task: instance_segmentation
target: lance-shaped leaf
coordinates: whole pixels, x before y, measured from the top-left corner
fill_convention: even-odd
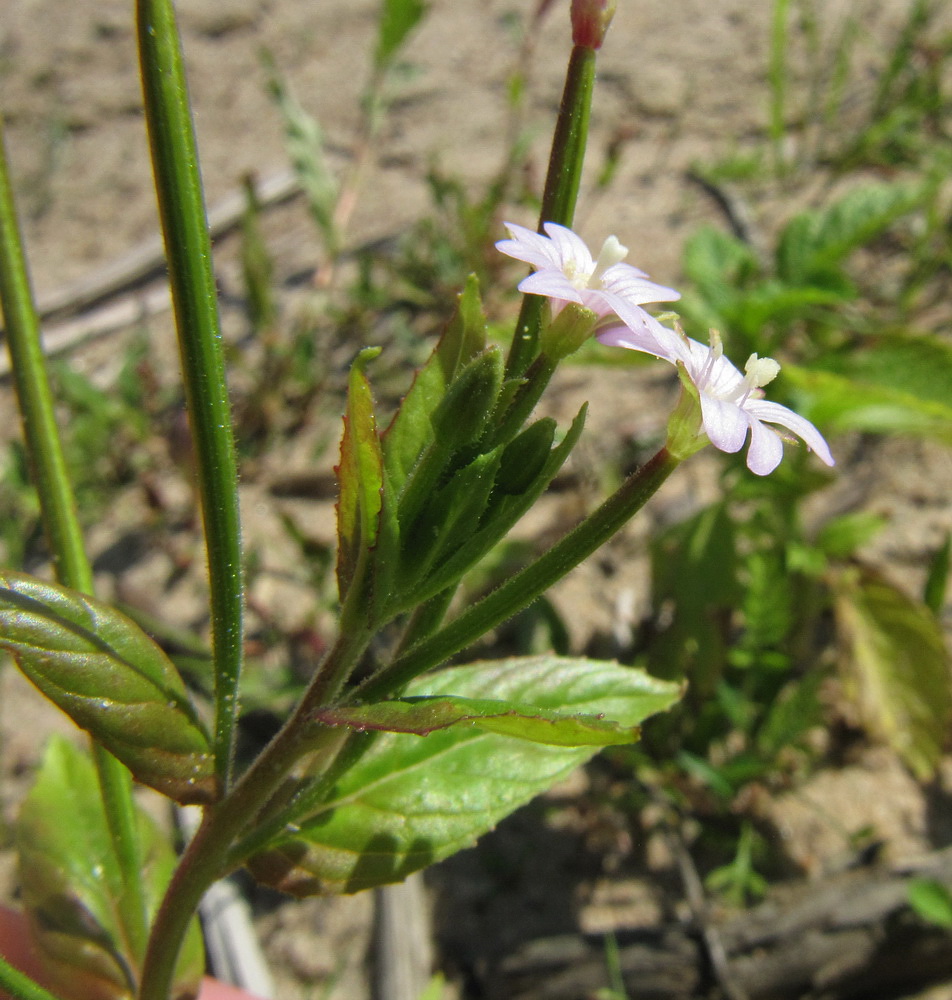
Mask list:
[[[429,696],[390,701],[371,705],[328,708],[316,713],[316,720],[326,725],[349,727],[358,731],[372,730],[426,736],[438,730],[456,727],[473,727],[545,745],[569,747],[604,746],[631,743],[638,739],[638,726],[626,726],[598,715],[570,715],[526,704],[490,699]]]
[[[185,804],[213,801],[217,788],[209,740],[173,664],[151,638],[126,616],[86,595],[21,574],[0,572],[0,647],[10,651],[23,673],[52,701],[128,767],[136,779]]]
[[[339,498],[337,507],[338,529],[338,554],[337,573],[340,598],[343,603],[355,578],[366,569],[370,555],[377,542],[383,499],[383,465],[373,408],[372,392],[364,371],[366,364],[380,353],[380,348],[367,348],[359,354],[351,369],[339,465],[336,469],[339,487]]]
[[[430,414],[433,436],[405,481],[405,486],[399,498],[398,516],[402,530],[414,524],[431,495],[451,469],[461,451],[473,449],[495,406],[502,380],[502,357],[498,348],[493,347],[474,358],[465,366],[447,390],[435,411]]]
[[[852,682],[863,721],[873,733],[888,741],[920,780],[931,777],[940,758],[952,716],[952,673],[940,626],[933,614],[872,572],[850,569],[834,578],[835,609],[844,642],[844,665]]]
[[[252,859],[250,866],[258,878],[293,893],[348,892],[403,879],[406,875],[465,847],[526,801],[556,783],[595,752],[595,747],[548,746],[462,724],[424,736],[383,733],[336,785],[330,798],[309,817],[295,819],[301,833],[276,839],[271,848]],[[566,715],[602,716],[631,731],[650,715],[668,708],[680,697],[680,686],[655,680],[639,670],[601,661],[542,656],[481,663],[449,669],[417,680],[409,687],[409,696],[503,699]]]
[[[454,474],[450,481],[431,496],[414,524],[402,534],[401,569],[399,575],[401,589],[413,604],[418,604],[418,581],[436,564],[444,560],[469,539],[476,529],[493,490],[502,450],[498,450],[479,456]]]
[[[123,882],[121,867],[116,857],[92,762],[68,741],[54,736],[46,752],[37,780],[24,802],[17,825],[17,842],[23,899],[35,941],[52,985],[65,1000],[129,1000],[136,995],[146,939],[133,929],[145,925],[155,914],[176,862],[175,852],[145,813],[138,812],[142,894],[131,892]],[[194,996],[203,970],[202,945],[197,923],[192,924],[177,967],[175,997]],[[148,914],[129,912],[143,898]]]
[[[552,438],[548,418],[530,426],[508,445],[502,454],[499,471],[489,503],[473,533],[452,553],[447,552],[434,566],[427,579],[413,590],[413,605],[421,603],[453,585],[498,542],[535,502],[558,472],[577,442],[583,429],[586,410],[584,405],[562,441],[553,448],[547,447]],[[515,470],[515,459],[521,460],[521,470]],[[527,484],[526,477],[531,471],[532,479]]]
[[[471,276],[459,298],[457,311],[445,330],[432,354],[422,369],[418,371],[412,385],[383,436],[384,461],[390,485],[398,494],[420,456],[433,440],[434,434],[431,418],[442,400],[447,388],[461,368],[486,349],[486,327],[475,276]]]

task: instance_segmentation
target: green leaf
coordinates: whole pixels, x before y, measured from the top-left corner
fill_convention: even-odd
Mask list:
[[[137,895],[126,890],[112,844],[108,822],[100,799],[94,764],[67,740],[54,736],[47,749],[37,780],[24,802],[17,825],[17,843],[23,897],[35,941],[53,986],[67,1000],[130,1000],[136,993],[145,947],[144,935],[137,935],[133,929],[154,916],[175,865],[175,852],[144,812],[138,813],[142,881],[148,914],[138,914],[128,911]],[[202,944],[197,922],[193,922],[178,964],[176,983],[178,996],[196,990],[203,970]]]
[[[137,780],[183,803],[203,803],[215,800],[217,789],[209,740],[174,666],[157,645],[130,619],[104,604],[78,592],[17,573],[0,572],[0,646],[12,654],[20,669],[46,696],[128,767]]]
[[[298,836],[285,836],[251,862],[253,873],[268,883],[301,896],[321,892],[350,892],[398,880],[468,845],[520,805],[558,781],[593,754],[594,747],[547,746],[459,724],[424,737],[389,733],[379,736],[351,770],[344,775],[321,810],[302,822]],[[656,680],[636,669],[600,661],[542,656],[473,664],[445,670],[418,680],[409,687],[409,696],[504,699],[558,713],[606,716],[622,727],[635,728],[648,716],[668,708],[680,697],[680,686]]]
[[[307,206],[332,257],[338,252],[340,236],[334,214],[339,194],[339,186],[328,160],[325,134],[318,120],[308,113],[298,101],[278,69],[271,51],[264,50],[261,57],[267,76],[266,86],[270,97],[275,102],[283,122],[286,150],[296,176],[305,195]]]
[[[943,443],[952,444],[952,407],[947,403],[924,398],[894,387],[877,385],[831,372],[803,370],[793,365],[784,365],[783,377],[795,387],[801,403],[799,410],[807,413],[812,421],[832,432],[855,430],[876,433],[900,433],[935,439]]]
[[[486,319],[481,300],[478,277],[474,274],[469,274],[463,291],[457,297],[457,311],[437,345],[436,352],[447,383],[451,382],[465,365],[488,348]]]
[[[429,696],[390,701],[371,705],[329,708],[316,712],[316,720],[326,725],[350,727],[359,731],[372,730],[425,736],[435,731],[460,726],[474,726],[487,731],[547,745],[570,747],[615,745],[635,742],[640,734],[637,727],[624,726],[600,716],[586,715],[568,715],[530,705],[500,700]]]
[[[369,348],[360,352],[351,369],[340,461],[337,472],[339,486],[338,517],[338,558],[337,571],[340,599],[343,604],[353,582],[367,566],[371,552],[377,543],[383,500],[383,463],[374,415],[371,389],[364,372],[365,365],[380,353],[380,348]]]
[[[652,544],[652,601],[658,621],[669,620],[660,627],[648,651],[648,663],[651,674],[673,678],[688,677],[691,682],[691,697],[705,699],[712,694],[727,663],[727,631],[732,610],[740,604],[735,547],[735,527],[723,503],[711,506],[656,537]]]
[[[853,556],[857,549],[871,541],[888,524],[887,519],[880,515],[870,512],[859,511],[836,516],[827,521],[820,532],[816,542],[817,548],[829,557],[842,559]]]
[[[906,334],[891,334],[863,342],[862,349],[852,349],[835,361],[833,369],[863,383],[898,390],[926,401],[947,405],[952,397],[952,345],[938,337]]]
[[[808,278],[813,272],[827,268],[832,264],[844,263],[849,255],[889,228],[897,219],[920,207],[930,187],[923,184],[869,184],[849,192],[828,208],[818,212],[804,213],[809,222],[811,239],[808,253],[798,269],[788,276],[792,279]]]
[[[418,371],[411,387],[390,424],[382,436],[385,467],[390,485],[398,496],[423,451],[433,442],[434,434],[431,419],[458,371],[486,349],[486,329],[476,277],[471,275],[458,299],[457,311],[424,367]]]
[[[379,70],[384,69],[392,60],[408,35],[419,22],[427,11],[427,5],[421,0],[383,0],[380,16],[377,45],[374,58],[375,67]]]
[[[909,882],[907,889],[909,904],[919,917],[928,923],[947,929],[952,929],[952,894],[945,885],[932,879],[914,879]]]
[[[952,675],[941,629],[927,607],[915,602],[869,570],[850,569],[833,577],[836,616],[845,645],[845,667],[850,676],[864,724],[875,734],[889,742],[914,773],[923,780],[931,776],[940,757],[952,715]]]
[[[930,560],[923,598],[925,604],[934,615],[939,615],[945,602],[950,568],[952,561],[952,532],[947,532],[942,544]]]
[[[415,593],[414,603],[422,602],[451,586],[509,532],[511,528],[535,502],[559,471],[581,435],[587,410],[587,404],[580,411],[562,441],[548,452],[546,459],[529,486],[523,486],[522,492],[514,495],[509,493],[514,475],[504,451],[502,462],[506,472],[503,488],[492,492],[489,504],[476,530],[457,551],[438,564],[431,574]],[[522,437],[531,432],[531,439],[538,444],[544,436],[544,430],[534,431],[533,426],[524,431]],[[518,436],[507,449],[520,441]],[[527,462],[524,472],[530,468]]]
[[[467,363],[448,387],[436,409],[429,415],[432,427],[432,438],[407,477],[404,488],[399,497],[397,510],[401,529],[406,530],[415,523],[436,489],[452,471],[454,466],[463,464],[465,453],[476,454],[478,440],[494,408],[502,382],[502,357],[498,348],[491,347]]]
[[[478,457],[455,473],[448,483],[433,494],[427,502],[415,523],[402,533],[402,553],[399,580],[401,588],[415,604],[419,603],[418,581],[429,572],[432,566],[446,560],[466,542],[475,530],[490,498],[501,456],[501,448]]]

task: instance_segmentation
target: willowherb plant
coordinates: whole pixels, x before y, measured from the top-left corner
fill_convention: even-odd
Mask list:
[[[572,4],[573,47],[537,233],[514,224],[498,249],[533,266],[509,356],[488,341],[477,283],[470,279],[441,338],[386,429],[377,426],[368,372],[378,349],[361,351],[350,374],[338,473],[338,634],[296,707],[267,748],[239,774],[232,761],[243,652],[241,557],[235,462],[205,218],[178,37],[171,0],[137,0],[137,14],[146,110],[195,450],[208,558],[215,687],[213,723],[208,727],[173,663],[136,624],[95,598],[58,439],[5,165],[0,180],[0,289],[25,431],[58,580],[55,585],[17,572],[0,573],[0,642],[34,684],[92,737],[93,762],[64,741],[52,745],[18,822],[23,898],[48,982],[60,997],[164,999],[196,995],[202,959],[193,912],[211,882],[244,865],[266,883],[296,894],[351,892],[397,880],[466,846],[503,817],[606,745],[634,742],[641,720],[676,703],[682,688],[615,663],[548,655],[437,668],[534,600],[621,529],[684,460],[706,444],[737,452],[750,434],[748,466],[763,476],[782,459],[781,437],[767,423],[793,430],[828,465],[834,460],[814,425],[762,396],[779,365],[753,356],[742,374],[725,359],[715,334],[710,349],[688,339],[643,308],[680,297],[622,261],[627,251],[611,236],[596,259],[570,228],[585,145],[596,54],[614,11],[612,3],[578,0]],[[531,415],[560,361],[591,337],[659,357],[676,366],[684,388],[664,446],[564,538],[485,597],[460,612],[452,607],[459,582],[508,532],[551,483],[583,432],[584,408],[567,430]],[[131,778],[205,814],[180,859],[132,804]],[[357,683],[354,674],[377,633],[402,629],[393,657]],[[16,998],[53,996],[0,961],[0,985]]]

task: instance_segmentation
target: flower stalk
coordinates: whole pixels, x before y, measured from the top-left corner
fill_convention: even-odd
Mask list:
[[[230,783],[243,647],[243,585],[236,460],[229,401],[227,393],[215,281],[212,269],[210,243],[196,146],[174,9],[171,0],[137,0],[137,29],[146,116],[178,334],[187,405],[194,444],[208,560],[213,650],[215,661],[215,745],[217,774],[224,789]]]
[[[588,135],[595,76],[595,49],[576,44],[570,58],[551,151],[540,216],[539,227],[546,221],[572,226]],[[524,297],[506,367],[507,377],[519,377],[536,356],[540,331],[542,326],[544,301],[528,294]]]

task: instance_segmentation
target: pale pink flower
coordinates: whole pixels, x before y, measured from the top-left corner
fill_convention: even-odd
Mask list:
[[[629,251],[613,236],[605,240],[597,259],[593,258],[585,242],[571,230],[555,223],[548,222],[543,225],[546,236],[513,223],[504,223],[513,238],[496,242],[496,248],[505,254],[530,264],[536,270],[518,285],[520,292],[549,297],[554,317],[568,302],[575,302],[595,312],[602,326],[614,324],[618,320],[634,329],[642,328],[645,336],[650,335],[650,314],[640,307],[647,303],[675,301],[681,297],[677,291],[651,282],[645,272],[623,262]]]
[[[766,400],[762,388],[776,377],[781,366],[772,359],[750,355],[743,374],[724,356],[719,334],[713,330],[709,347],[664,326],[649,316],[651,330],[646,331],[617,326],[598,334],[599,341],[610,346],[619,346],[655,355],[683,368],[684,372],[697,391],[700,403],[702,429],[712,444],[724,452],[733,453],[741,450],[750,432],[750,443],[747,454],[747,467],[757,475],[767,475],[777,467],[783,455],[783,434],[767,424],[776,424],[795,434],[829,467],[835,463],[827,443],[814,425],[788,408]]]

